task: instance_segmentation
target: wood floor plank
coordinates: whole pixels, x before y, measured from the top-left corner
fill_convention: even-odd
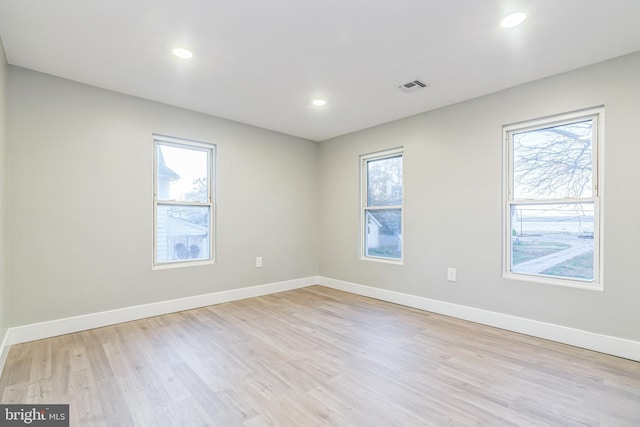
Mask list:
[[[71,425],[76,426],[416,426],[635,426],[640,426],[640,363],[321,287],[313,287],[227,303],[11,346],[0,382],[1,403],[70,403]]]

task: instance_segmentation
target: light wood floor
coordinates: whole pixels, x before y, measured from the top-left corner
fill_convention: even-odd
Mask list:
[[[340,292],[319,286],[313,287],[177,313],[13,346],[0,381],[1,403],[70,403],[72,425],[149,426],[392,426],[542,425],[565,426],[579,425],[640,426],[640,363]]]

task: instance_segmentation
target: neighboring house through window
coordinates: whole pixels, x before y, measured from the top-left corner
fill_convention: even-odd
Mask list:
[[[403,225],[403,152],[401,148],[387,151],[361,156],[361,180],[362,184],[361,193],[361,253],[363,259],[399,262],[403,261],[403,245],[402,241]]]
[[[155,158],[154,179],[154,265],[170,265],[178,263],[213,262],[213,215],[214,211],[213,194],[213,170],[215,149],[214,145],[161,136],[154,135]]]
[[[504,127],[505,151],[505,273],[506,277],[533,280],[546,283],[593,289],[602,289],[601,211],[602,183],[603,108],[599,108]]]

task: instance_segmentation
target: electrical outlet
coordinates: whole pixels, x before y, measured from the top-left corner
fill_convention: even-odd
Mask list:
[[[256,257],[256,268],[262,268],[263,266],[263,258],[261,257]]]
[[[456,269],[454,268],[448,268],[447,271],[447,280],[451,282],[456,282]]]

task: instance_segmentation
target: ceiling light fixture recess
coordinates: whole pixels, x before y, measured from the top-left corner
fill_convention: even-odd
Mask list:
[[[500,23],[501,27],[506,28],[513,28],[521,24],[526,18],[527,17],[525,13],[519,12],[518,13],[514,13],[507,16]]]
[[[193,56],[192,52],[186,49],[182,48],[176,48],[172,50],[172,53],[177,57],[183,59],[189,59]]]
[[[326,103],[326,101],[322,99],[316,99],[312,101],[312,104],[315,106],[324,106]]]

